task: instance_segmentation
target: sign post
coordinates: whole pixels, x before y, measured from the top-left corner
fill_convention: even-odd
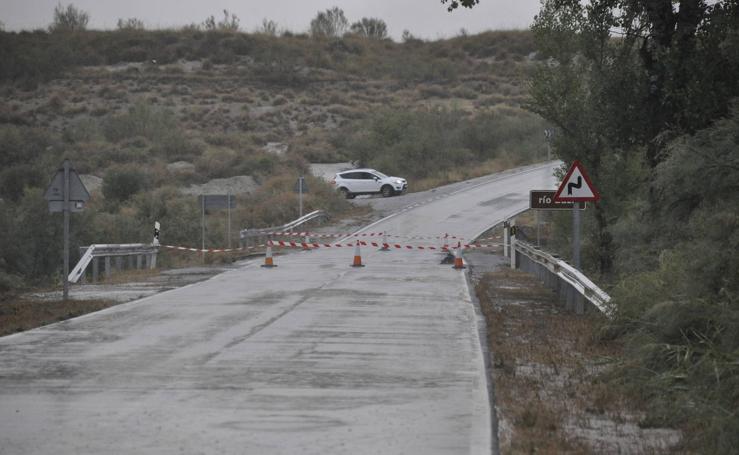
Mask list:
[[[227,248],[231,250],[231,196],[230,192],[228,193],[227,194],[227,202],[228,200],[227,209]]]
[[[203,195],[201,195],[201,211],[202,209],[201,218],[201,262],[204,263],[205,253],[205,211],[206,197]]]
[[[600,200],[600,194],[590,179],[585,169],[579,161],[575,160],[568,171],[554,196],[554,202],[585,202],[590,201],[595,202]],[[576,269],[581,270],[580,249],[580,214],[578,209],[573,206],[573,264]]]
[[[84,203],[88,201],[90,196],[76,171],[73,169],[69,160],[65,159],[52,180],[43,197],[48,201],[50,212],[63,212],[63,299],[68,301],[69,293],[69,247],[70,225],[70,212],[80,212],[84,207]]]
[[[558,202],[554,200],[556,192],[555,190],[530,190],[530,204],[529,208],[535,210],[537,227],[537,246],[540,246],[540,225],[541,223],[540,210],[572,210],[578,207],[580,211],[586,208],[586,203],[562,202]]]
[[[302,176],[300,176],[295,184],[294,191],[299,194],[299,217],[303,217],[303,194],[308,192],[308,188],[305,182],[305,178]]]
[[[70,213],[70,193],[69,195],[70,187],[69,177],[70,173],[70,161],[65,159],[63,163],[64,182],[63,219],[63,255],[64,259],[63,272],[63,300],[68,300],[69,288],[69,282],[68,278],[69,272],[69,235]]]
[[[202,219],[201,224],[201,234],[202,240],[200,249],[205,250],[205,238],[206,222],[205,220],[206,210],[217,209],[227,209],[227,227],[226,231],[228,248],[231,248],[231,209],[235,208],[236,203],[235,199],[235,195],[229,193],[225,194],[205,195],[202,194],[198,196],[199,203],[201,207],[201,215]],[[203,250],[203,262],[205,254]]]

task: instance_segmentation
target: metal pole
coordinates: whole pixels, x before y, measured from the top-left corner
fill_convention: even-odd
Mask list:
[[[302,177],[299,177],[299,217],[303,217],[303,181],[304,177],[300,176]]]
[[[69,270],[69,239],[70,217],[70,181],[69,177],[70,173],[70,162],[66,158],[63,163],[64,177],[64,190],[63,215],[64,219],[63,232],[63,254],[64,258],[63,275],[63,300],[68,300],[69,294],[69,284],[68,280]]]
[[[540,228],[541,224],[540,217],[540,210],[535,210],[536,216],[537,234],[537,247],[540,247]]]
[[[579,203],[575,202],[573,206],[573,264],[576,269],[579,270],[581,269],[580,253],[580,216]]]
[[[202,208],[201,223],[201,260],[204,264],[205,250],[205,213],[205,195],[201,195]]]
[[[231,192],[227,193],[227,204],[228,218],[227,235],[228,241],[227,239],[227,243],[229,250],[231,247],[231,197],[230,193]]]

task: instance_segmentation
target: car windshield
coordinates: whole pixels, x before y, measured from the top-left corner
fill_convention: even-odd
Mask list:
[[[373,171],[373,173],[382,179],[388,178],[388,176],[378,171]]]

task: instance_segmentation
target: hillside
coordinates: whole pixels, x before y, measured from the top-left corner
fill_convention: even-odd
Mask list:
[[[233,219],[234,227],[258,227],[279,224],[298,216],[292,185],[299,175],[308,173],[308,164],[350,161],[409,178],[413,191],[538,159],[545,150],[542,119],[525,111],[527,80],[537,63],[531,33],[523,31],[500,31],[431,42],[408,38],[402,43],[348,35],[342,38],[318,38],[287,33],[282,36],[184,29],[177,31],[148,31],[144,30],[0,33],[0,194],[6,218],[0,269],[7,289],[21,277],[33,283],[56,274],[61,260],[55,253],[60,224],[46,212],[41,193],[61,160],[67,156],[81,175],[98,187],[86,211],[73,219],[75,246],[90,243],[148,241],[153,220],[161,220],[166,243],[193,245],[200,241],[200,215],[193,192],[214,179],[236,178],[250,182],[241,192]],[[337,215],[354,209],[322,182],[313,178],[305,209],[323,208]],[[213,216],[208,226],[206,246],[224,245],[224,217]],[[16,248],[25,238],[46,239],[20,251]]]

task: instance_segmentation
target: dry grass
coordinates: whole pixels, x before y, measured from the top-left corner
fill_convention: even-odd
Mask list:
[[[64,301],[44,301],[24,299],[16,296],[12,296],[0,302],[0,336],[6,335],[54,323],[116,305],[121,302],[106,300],[90,300],[78,301],[74,300]]]
[[[488,340],[493,357],[494,377],[502,453],[537,453],[548,454],[571,453],[606,453],[623,452],[656,453],[676,442],[677,436],[664,430],[642,430],[637,425],[642,414],[637,406],[601,380],[606,362],[624,355],[620,345],[597,343],[592,336],[601,316],[596,314],[580,316],[565,312],[559,305],[552,291],[540,285],[534,277],[522,272],[505,269],[482,276],[476,290],[488,324]]]

